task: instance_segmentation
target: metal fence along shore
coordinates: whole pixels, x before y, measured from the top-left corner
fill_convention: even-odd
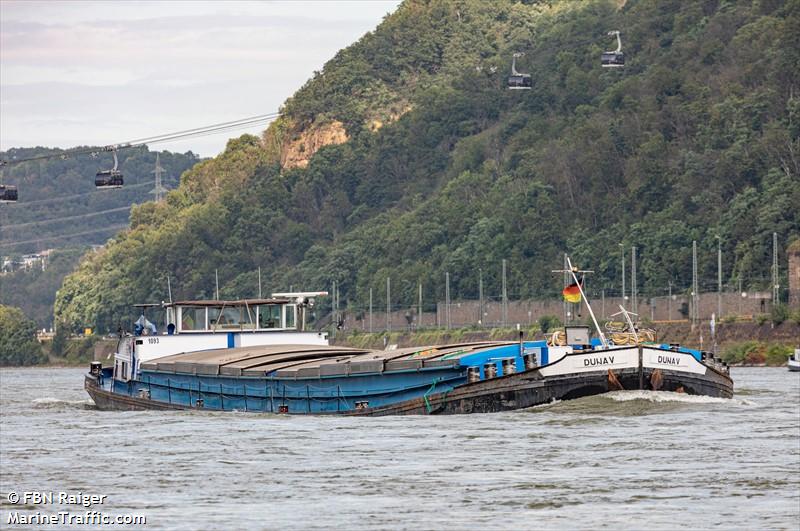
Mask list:
[[[577,304],[564,303],[561,297],[533,300],[505,300],[500,296],[480,300],[466,299],[443,300],[403,305],[392,304],[388,313],[385,301],[374,301],[373,308],[351,305],[335,308],[335,300],[330,315],[319,323],[320,327],[331,323],[333,329],[364,332],[400,331],[437,328],[454,329],[467,327],[478,328],[514,327],[518,324],[522,327],[533,326],[543,317],[554,316],[563,322],[574,321],[585,321],[589,316],[584,302]],[[654,321],[708,321],[714,318],[717,322],[727,319],[751,319],[755,316],[770,313],[773,307],[772,293],[767,291],[707,292],[694,296],[684,293],[649,297],[638,295],[635,306],[630,295],[623,298],[620,294],[600,289],[586,291],[598,319],[608,320],[619,311],[619,304],[638,314],[640,319]],[[800,295],[784,290],[780,299],[783,303],[800,299]]]

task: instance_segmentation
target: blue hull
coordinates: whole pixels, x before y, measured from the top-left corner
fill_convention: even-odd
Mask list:
[[[660,390],[729,398],[733,392],[733,383],[725,367],[692,351],[684,352],[660,345],[616,347],[598,350],[577,350],[549,361],[546,347],[534,346],[505,345],[493,346],[470,353],[458,352],[458,358],[413,360],[419,367],[402,369],[409,361],[384,361],[372,366],[383,369],[368,373],[364,365],[351,365],[342,373],[332,376],[286,377],[273,372],[262,376],[234,376],[218,374],[194,374],[170,370],[168,364],[161,370],[143,370],[139,379],[127,382],[113,379],[109,368],[86,376],[85,387],[100,409],[180,409],[301,414],[343,414],[376,415],[491,412],[523,408],[549,402],[626,389]],[[535,347],[542,362],[533,364],[530,355],[520,356]],[[206,369],[208,365],[197,365],[195,369]]]
[[[140,380],[125,382],[106,377],[100,387],[107,392],[126,397],[143,398],[180,408],[201,408],[225,411],[247,411],[273,413],[307,413],[315,414],[343,412],[358,409],[360,403],[372,407],[381,407],[435,393],[446,392],[466,382],[466,369],[424,369],[394,374],[369,374],[340,378],[289,381],[271,378],[251,378],[165,374],[144,372]]]

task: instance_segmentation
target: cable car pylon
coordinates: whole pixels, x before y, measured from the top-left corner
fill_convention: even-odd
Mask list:
[[[155,201],[158,202],[162,201],[163,195],[169,190],[162,186],[162,175],[165,171],[163,167],[161,167],[160,162],[160,154],[156,152],[156,159],[155,168],[152,172],[155,176],[155,184],[153,189],[149,193],[155,195]]]

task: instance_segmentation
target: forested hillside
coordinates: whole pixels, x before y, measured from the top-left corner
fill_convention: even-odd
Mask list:
[[[21,309],[27,317],[35,322],[38,328],[50,329],[54,327],[53,316],[53,306],[57,292],[66,276],[74,270],[83,254],[89,249],[87,246],[79,247],[58,248],[47,257],[46,265],[44,270],[38,265],[29,269],[20,269],[16,271],[0,274],[0,304],[17,307]]]
[[[500,293],[500,260],[507,259],[511,297],[546,297],[559,293],[561,279],[551,274],[568,251],[578,263],[598,271],[591,281],[602,285],[620,277],[620,244],[639,248],[639,288],[644,292],[691,284],[691,241],[698,240],[701,279],[716,279],[717,236],[724,252],[724,281],[764,290],[769,284],[773,231],[785,243],[800,235],[800,1],[556,1],[408,0],[373,32],[339,53],[286,102],[282,117],[260,137],[246,136],[230,141],[224,153],[193,168],[163,204],[147,203],[132,210],[130,228],[102,251],[87,256],[62,287],[55,307],[59,318],[73,324],[115,328],[134,302],[165,299],[167,274],[177,298],[211,297],[218,267],[222,297],[255,295],[257,268],[261,266],[266,289],[325,289],[337,280],[344,305],[364,308],[370,287],[380,294],[391,276],[393,304],[413,301],[418,281],[427,285],[428,301],[444,296],[444,272],[450,272],[452,297],[477,297],[479,268],[489,294]],[[600,52],[616,45],[606,33],[620,29],[627,61],[625,69],[601,69]],[[505,85],[513,52],[524,52],[516,67],[534,77],[531,91],[508,91]]]
[[[47,148],[16,148],[0,153],[0,159],[11,162],[2,167],[1,183],[18,186],[20,199],[17,203],[0,205],[0,256],[24,254],[50,248],[59,248],[80,245],[101,244],[128,222],[130,204],[153,200],[153,172],[157,153],[164,172],[162,178],[166,186],[175,187],[181,174],[200,160],[192,153],[181,154],[164,151],[151,151],[145,146],[119,151],[119,167],[125,177],[125,185],[122,189],[96,190],[94,183],[96,171],[109,169],[114,165],[111,153],[101,153],[96,159],[87,153],[60,158],[64,150]],[[21,163],[14,161],[53,155],[50,159]]]
[[[40,327],[53,327],[53,305],[57,291],[66,275],[76,267],[82,254],[95,245],[102,244],[117,231],[127,227],[131,205],[153,200],[154,177],[153,172],[157,153],[163,172],[162,179],[165,186],[175,188],[181,174],[200,160],[194,154],[149,151],[147,147],[121,150],[119,157],[126,184],[122,189],[96,190],[93,177],[98,170],[110,168],[113,164],[112,156],[107,152],[94,159],[88,153],[60,158],[64,149],[36,148],[16,148],[0,153],[0,159],[12,162],[3,166],[0,182],[18,186],[19,202],[0,205],[0,257],[16,262],[21,255],[51,249],[57,250],[48,257],[43,271],[39,263],[28,269],[11,266],[14,272],[0,273],[0,303],[18,307]],[[49,155],[57,157],[19,164],[13,161]]]

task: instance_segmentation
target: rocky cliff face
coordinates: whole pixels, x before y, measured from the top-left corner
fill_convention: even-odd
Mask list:
[[[299,133],[286,141],[283,146],[280,159],[281,167],[285,169],[304,168],[308,165],[310,159],[318,150],[325,146],[341,144],[349,139],[343,123],[338,121],[332,122],[320,125],[313,125],[306,130]]]

